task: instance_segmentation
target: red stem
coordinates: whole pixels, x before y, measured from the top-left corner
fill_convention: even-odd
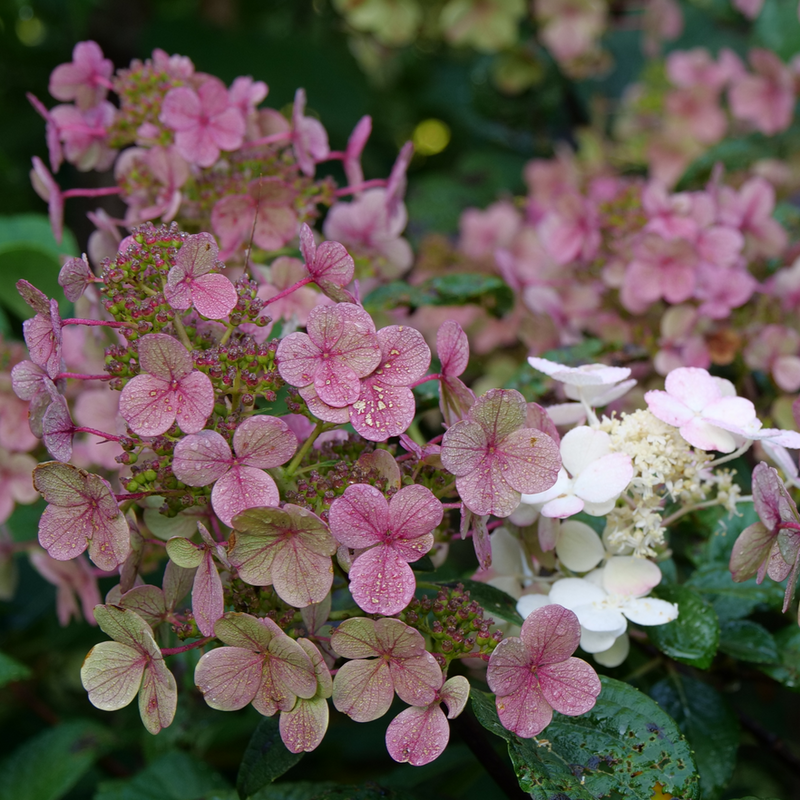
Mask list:
[[[453,503],[443,503],[441,507],[445,510],[458,509],[462,508],[462,502],[455,502]]]
[[[426,382],[433,380],[439,380],[442,376],[438,373],[429,375],[423,377],[409,386],[412,389]]]
[[[215,639],[215,636],[208,636],[191,644],[176,648],[162,648],[161,650],[162,656],[169,656],[177,654],[201,647]]]
[[[108,441],[121,442],[121,437],[106,433],[92,428],[84,427],[76,427],[72,429],[74,433],[79,433],[79,432],[92,434],[100,437]]]
[[[344,187],[337,189],[334,193],[336,197],[341,197],[368,189],[373,188],[384,188],[387,184],[387,179],[371,179],[352,186]]]
[[[313,277],[309,276],[301,280],[264,302],[264,306],[268,305],[290,294],[305,285],[314,281]]]
[[[253,141],[247,141],[243,143],[242,148],[265,145],[282,142],[283,141],[290,140],[292,135],[290,131],[273,134]]]
[[[135,328],[136,326],[132,323],[97,320],[74,318],[68,318],[61,321],[62,326],[71,325],[82,325],[90,327],[98,327],[127,328]]]
[[[67,372],[62,372],[56,376],[55,380],[63,379],[92,380],[106,381],[111,380],[111,376],[103,374],[104,375],[94,375],[77,373]]]
[[[61,196],[65,199],[73,197],[99,197],[119,194],[121,190],[117,187],[105,187],[103,188],[94,188],[96,189],[80,188],[70,189],[63,192]]]

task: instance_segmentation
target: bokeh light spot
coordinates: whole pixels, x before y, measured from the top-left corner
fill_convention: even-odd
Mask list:
[[[441,120],[432,118],[420,122],[415,128],[412,135],[413,144],[416,152],[425,156],[435,155],[443,151],[447,146],[451,138],[450,128]]]

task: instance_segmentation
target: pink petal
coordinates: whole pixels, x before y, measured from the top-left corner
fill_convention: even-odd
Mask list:
[[[23,322],[23,333],[32,361],[46,371],[50,378],[55,378],[61,369],[61,325],[56,304],[53,300],[55,316],[51,312],[46,315],[39,314]]]
[[[127,560],[131,550],[129,525],[125,517],[121,512],[113,519],[107,519],[101,514],[95,514],[92,523],[92,531],[89,543],[89,557],[96,566],[105,571],[113,571]]]
[[[536,610],[527,617],[522,627],[521,638],[529,649],[531,662],[539,665],[563,662],[577,649],[580,639],[580,624],[575,614],[562,606],[551,604]]]
[[[496,697],[496,705],[499,717],[503,726],[523,738],[532,738],[542,732],[550,723],[552,719],[552,708],[547,702],[535,677],[531,675],[521,687],[514,693]]]
[[[502,476],[509,485],[518,491],[526,493],[538,493],[551,487],[556,481],[561,464],[558,445],[547,435],[536,429],[523,428],[508,435],[498,447],[498,460],[501,464]]]
[[[81,297],[93,276],[88,264],[85,255],[81,258],[71,258],[66,261],[60,270],[58,280],[59,284],[64,290],[65,297],[73,303],[80,297]]]
[[[420,706],[434,702],[443,679],[441,670],[433,656],[424,649],[419,655],[405,658],[394,657],[389,663],[390,671],[395,690],[398,696],[407,703]],[[394,648],[393,655],[395,655],[398,648]]]
[[[66,401],[63,396],[56,393],[51,395],[52,401],[45,413],[42,422],[42,438],[45,446],[52,457],[60,461],[67,462],[72,457],[74,425]]]
[[[213,236],[205,232],[188,236],[182,245],[175,260],[175,266],[170,271],[170,276],[176,269],[189,278],[196,278],[211,272],[216,266],[219,254],[219,249]]]
[[[276,353],[276,359],[279,373],[284,380],[292,386],[303,387],[313,383],[319,361],[322,355],[320,349],[308,335],[303,333],[293,333],[280,340]],[[313,320],[310,314],[309,323]]]
[[[163,658],[151,659],[143,677],[141,688],[139,694],[139,708],[142,721],[149,733],[155,735],[172,723],[177,709],[177,687],[175,679],[164,663]]]
[[[183,378],[191,372],[193,367],[191,357],[186,349],[177,339],[165,334],[147,334],[138,340],[138,355],[141,370],[163,380],[169,381]]]
[[[531,662],[530,650],[519,637],[511,637],[500,642],[491,655],[487,672],[487,681],[491,691],[495,693],[498,698],[519,691],[526,683],[530,674]]]
[[[314,277],[316,282],[325,282],[340,287],[344,287],[352,281],[355,268],[353,259],[342,244],[332,241],[326,241],[321,244],[317,250],[313,263],[307,262],[310,274]]]
[[[214,623],[224,615],[224,594],[221,580],[210,551],[206,550],[203,559],[195,574],[192,593],[192,610],[200,632],[205,636],[210,636],[214,634]]]
[[[200,371],[195,371],[180,379],[175,394],[176,417],[179,427],[186,433],[197,433],[203,429],[214,408],[214,389],[209,377]]]
[[[721,398],[720,388],[706,370],[686,367],[674,370],[668,375],[665,381],[665,390],[672,396],[683,402],[693,411],[702,411],[707,405]]]
[[[413,421],[416,408],[413,392],[405,386],[386,386],[371,376],[360,382],[360,391],[356,399],[349,408],[349,420],[357,432],[366,439],[370,441],[382,442],[393,436],[398,436],[406,431]]]
[[[663,391],[653,390],[645,393],[645,400],[648,405],[648,409],[660,420],[676,427],[688,424],[694,417],[694,413],[682,400],[678,399]]]
[[[481,425],[484,429],[488,438],[495,443],[524,426],[527,415],[527,404],[521,394],[513,390],[492,389],[477,399],[470,411],[470,419]]]
[[[317,361],[317,366],[314,378],[314,387],[320,399],[327,404],[336,407],[343,407],[354,403],[358,400],[361,386],[357,373],[340,357],[327,359],[327,354],[323,354],[322,358]]]
[[[20,400],[28,401],[32,400],[34,396],[43,391],[43,378],[46,374],[42,368],[32,362],[26,360],[18,363],[12,368],[11,373],[12,387],[14,392]]]
[[[717,450],[723,453],[733,452],[736,448],[736,444],[734,438],[731,434],[717,426],[699,417],[696,417],[678,429],[681,435],[691,446],[704,450]]]
[[[330,556],[320,555],[303,546],[299,537],[290,537],[277,551],[272,564],[271,571],[275,590],[280,598],[290,605],[301,609],[313,603],[319,603],[327,596],[331,588],[333,579],[333,569]]]
[[[215,273],[199,277],[192,283],[192,299],[194,306],[199,313],[207,318],[216,320],[225,318],[231,313],[238,301],[238,297],[235,287],[226,276]]]
[[[364,116],[359,120],[348,139],[343,165],[349,186],[355,186],[363,182],[364,178],[360,161],[361,155],[372,130],[372,119],[368,116]]]
[[[396,539],[410,540],[422,536],[431,532],[441,523],[443,516],[442,504],[427,487],[419,485],[411,485],[401,489],[391,499],[388,504],[389,518],[389,527],[394,533]]]
[[[381,350],[382,360],[375,373],[381,383],[391,386],[408,386],[424,375],[430,365],[431,353],[421,333],[415,329],[407,326],[389,326],[378,331],[377,336]]]
[[[232,711],[242,708],[252,701],[259,689],[261,684],[264,655],[237,647],[222,647],[211,651],[202,656],[195,669],[194,680],[210,707],[220,710]]]
[[[315,259],[316,251],[316,245],[312,229],[305,223],[300,226],[299,236],[300,250],[306,266],[309,270]]]
[[[436,704],[425,708],[411,707],[400,713],[389,725],[386,732],[386,743],[389,754],[396,761],[403,763],[408,762],[415,766],[421,766],[435,760],[444,750],[449,740],[449,726],[442,710]]]
[[[324,403],[318,396],[312,384],[299,389],[300,395],[306,403],[310,412],[320,420],[334,423],[339,425],[348,423],[350,419],[350,412],[349,407],[336,408]]]
[[[458,675],[447,680],[444,684],[439,694],[440,700],[446,704],[448,708],[447,718],[453,719],[460,715],[466,706],[470,693],[470,685],[468,680],[464,676]]]
[[[357,605],[369,614],[394,615],[403,610],[413,597],[416,586],[415,578],[413,572],[406,562],[387,546],[379,545],[358,556],[349,572],[350,591]]]
[[[468,365],[469,357],[469,343],[466,335],[459,324],[450,319],[442,324],[437,333],[436,347],[438,357],[441,363],[441,373],[450,376],[458,376],[462,374]]]
[[[489,456],[486,456],[478,467],[470,473],[456,478],[456,488],[463,501],[474,514],[481,516],[492,514],[501,517],[508,517],[519,505],[521,494],[510,486],[505,479],[504,474],[507,469],[504,460]],[[444,463],[444,448],[442,454]]]
[[[394,696],[394,690],[388,664],[381,659],[359,660],[347,661],[339,670],[334,679],[332,696],[334,705],[339,711],[346,714],[357,722],[367,722],[383,716],[388,710]]]
[[[538,674],[541,691],[545,699],[556,711],[569,716],[576,716],[587,712],[593,708],[602,687],[594,669],[583,660],[572,657],[559,663],[547,664],[539,668]]]
[[[228,470],[232,463],[232,456],[229,446],[223,437],[215,431],[204,430],[182,438],[175,447],[172,465],[173,472],[178,480],[191,486],[204,486],[219,480]]]
[[[88,694],[89,701],[96,707],[102,710],[111,711],[117,710],[130,704],[140,690],[146,662],[146,655],[127,645],[116,642],[101,642],[93,647],[87,656],[81,669],[81,681]]]
[[[257,618],[245,613],[233,612],[227,612],[215,625],[215,634],[224,643],[233,647],[247,649],[255,652],[266,653],[270,643],[276,634],[282,634],[281,629],[277,627],[275,623],[267,618]]]
[[[212,229],[219,238],[223,247],[227,252],[231,252],[250,236],[253,226],[253,221],[256,210],[255,200],[246,195],[228,195],[217,202],[212,209],[211,218]]]
[[[150,374],[144,373],[136,376],[125,385],[120,396],[119,409],[120,413],[134,432],[142,436],[156,436],[168,430],[174,422],[176,417],[174,393],[170,390],[168,381]]]
[[[231,151],[241,148],[246,127],[246,123],[242,111],[234,106],[231,106],[212,118],[209,125],[209,132],[214,142],[221,150]]]
[[[212,505],[216,514],[225,525],[231,527],[233,518],[240,512],[250,508],[265,506],[277,506],[280,502],[280,495],[274,480],[266,473],[256,468],[245,466],[234,466],[215,484],[211,494]]]
[[[160,120],[168,127],[176,131],[182,131],[191,129],[197,126],[201,113],[201,106],[200,99],[195,91],[187,87],[179,87],[169,91],[164,98],[161,109]]]
[[[297,223],[297,215],[294,209],[288,206],[273,206],[262,205],[253,207],[257,216],[253,230],[253,241],[260,247],[268,251],[278,249],[286,245],[294,236]],[[250,218],[252,224],[252,214]]]
[[[331,639],[331,645],[337,654],[349,659],[361,659],[379,655],[383,648],[382,640],[378,638],[375,621],[365,618],[349,618],[334,629]],[[420,643],[412,638],[417,644],[417,649],[412,649],[412,653],[416,653],[419,649],[424,648],[424,640]],[[405,630],[405,625],[401,623]]]
[[[233,444],[237,457],[242,464],[263,469],[276,467],[283,464],[293,456],[297,448],[297,439],[286,423],[275,417],[261,415],[247,418],[237,428],[234,434]]]
[[[389,506],[384,496],[377,488],[364,484],[356,484],[348,487],[342,496],[332,502],[329,513],[329,522],[332,535],[343,545],[354,548],[368,547],[379,542],[383,533],[389,526]]]
[[[329,717],[328,703],[323,697],[315,697],[307,700],[301,699],[291,711],[281,713],[279,724],[281,738],[288,750],[294,753],[311,752],[319,746],[327,730]]]
[[[731,554],[729,567],[734,581],[739,582],[747,580],[755,575],[761,566],[769,556],[776,539],[776,534],[762,523],[757,522],[744,529],[734,544]]]
[[[468,475],[478,469],[484,460],[488,445],[486,431],[477,423],[466,419],[451,426],[444,435],[441,454],[442,463],[447,470],[458,477]]]

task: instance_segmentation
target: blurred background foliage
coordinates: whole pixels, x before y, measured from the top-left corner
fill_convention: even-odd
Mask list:
[[[290,104],[298,85],[307,89],[310,110],[325,123],[333,149],[341,149],[357,120],[366,113],[373,117],[373,135],[363,156],[366,178],[386,175],[403,141],[413,138],[417,151],[408,179],[409,236],[417,244],[428,233],[455,234],[462,209],[524,192],[522,169],[531,157],[551,157],[558,143],[575,144],[577,129],[592,124],[602,133],[625,87],[637,79],[645,63],[639,27],[643,4],[610,3],[610,25],[602,41],[602,56],[577,76],[567,76],[531,37],[531,19],[521,19],[517,41],[493,53],[449,44],[420,25],[398,46],[389,46],[367,31],[353,29],[339,11],[348,3],[315,0],[0,0],[0,215],[43,212],[43,204],[31,189],[28,173],[32,155],[46,156],[43,124],[24,96],[29,91],[51,105],[46,86],[53,67],[69,60],[75,42],[93,38],[117,66],[148,56],[154,47],[189,56],[198,68],[230,81],[240,74],[268,82],[268,105],[280,109]],[[100,800],[191,800],[215,797],[232,800],[241,757],[259,717],[252,709],[230,714],[212,713],[191,689],[194,653],[173,665],[184,688],[175,725],[153,738],[142,729],[135,706],[109,716],[91,709],[78,679],[82,659],[99,637],[85,622],[60,628],[54,612],[54,590],[20,558],[20,586],[14,601],[0,605],[0,647],[16,661],[0,661],[0,800],[47,800],[89,798]],[[332,729],[321,748],[285,775],[289,782],[312,778],[361,785],[360,791],[330,788],[325,797],[505,798],[467,747],[476,745],[469,722],[456,724],[448,753],[428,767],[417,769],[391,763],[383,744],[384,721],[354,726],[333,711]],[[760,677],[727,670],[724,660],[717,673],[719,688],[737,691],[737,711],[744,731],[733,779],[720,797],[800,798],[800,769],[797,694],[800,676],[781,685]],[[800,51],[800,29],[793,0],[768,0],[755,28],[723,0],[683,2],[684,30],[668,48],[729,47],[744,55],[748,46],[769,45],[785,59]],[[661,699],[686,700],[690,678],[676,674],[671,688],[648,678],[647,663],[628,663],[618,675]],[[91,228],[84,213],[97,204],[75,200],[68,205],[66,222],[82,251]],[[21,507],[7,525],[15,539],[34,538],[40,506]],[[58,178],[65,189],[103,178],[75,172],[68,164]],[[264,799],[311,797],[300,788],[282,789],[280,783],[258,796]],[[472,567],[470,545],[459,563],[467,575]],[[694,746],[708,742],[703,730],[694,730]],[[497,759],[507,758],[498,739]]]

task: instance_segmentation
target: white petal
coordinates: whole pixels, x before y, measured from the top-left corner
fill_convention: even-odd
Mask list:
[[[578,402],[573,403],[567,403],[557,404],[545,407],[545,409],[550,417],[556,425],[571,425],[584,420],[586,415],[583,405]],[[569,396],[568,390],[566,395]]]
[[[587,630],[582,627],[581,632],[580,646],[585,652],[594,654],[595,653],[604,651],[611,647],[618,637],[610,633],[601,633]]]
[[[584,501],[584,506],[583,511],[587,514],[597,517],[605,516],[607,514],[615,507],[617,498],[617,496],[605,502],[599,503],[592,503]]]
[[[572,481],[563,468],[560,468],[556,482],[551,488],[543,492],[532,494],[522,494],[521,499],[522,503],[535,505],[548,502],[562,494],[571,493],[572,485]]]
[[[597,604],[583,605],[572,608],[584,630],[612,634],[615,638],[625,631],[627,623],[621,611],[614,608],[601,607]]]
[[[542,506],[541,511],[543,517],[564,519],[580,512],[584,507],[584,503],[581,499],[570,493],[561,496],[549,501]]]
[[[626,617],[633,622],[645,626],[665,624],[677,618],[678,614],[678,609],[677,605],[655,598],[638,598],[629,600],[622,609]]]
[[[629,636],[625,633],[617,638],[612,646],[607,650],[600,652],[594,652],[593,657],[598,663],[609,668],[618,666],[624,662],[628,655],[630,650],[630,641]]]
[[[788,478],[798,478],[798,467],[794,460],[785,447],[766,438],[762,443],[763,448],[771,459],[775,462]]]
[[[605,554],[605,549],[600,538],[588,524],[577,521],[571,520],[561,524],[559,536],[556,546],[556,554],[563,565],[575,572],[586,572],[594,568],[601,561]]]
[[[523,574],[522,564],[524,556],[519,540],[506,529],[501,527],[492,533],[490,537],[492,556],[492,571],[500,576],[519,576]]]
[[[528,594],[520,597],[517,603],[517,611],[523,618],[527,618],[532,612],[547,605],[552,604],[550,599],[547,595],[539,594]]]
[[[660,583],[662,576],[660,568],[654,563],[646,559],[632,556],[617,556],[610,558],[605,567],[603,585],[607,593],[630,597],[641,597],[649,593],[651,589]]]
[[[580,426],[569,431],[562,439],[560,449],[563,465],[573,477],[577,476],[593,462],[610,453],[610,436],[603,431],[595,430],[587,426]]]
[[[526,504],[523,495],[523,500],[510,516],[509,519],[513,524],[519,527],[527,527],[535,522],[539,515],[539,510],[537,506]]]
[[[615,499],[627,488],[633,476],[633,469],[631,457],[625,453],[618,452],[605,455],[589,464],[583,469],[575,481],[574,493],[586,501],[599,503]]]
[[[615,386],[599,388],[601,387],[593,388],[585,387],[583,390],[584,396],[590,403],[594,407],[602,407],[625,395],[638,382],[634,379],[630,379],[622,382]]]
[[[579,606],[605,601],[607,593],[600,587],[593,584],[586,580],[577,578],[565,578],[554,582],[549,595],[551,602],[572,610]]]

